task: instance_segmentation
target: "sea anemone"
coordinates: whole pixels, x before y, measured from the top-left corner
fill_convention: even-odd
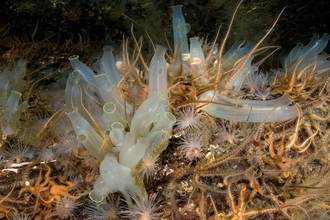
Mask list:
[[[202,155],[202,148],[203,142],[202,144],[201,138],[199,134],[189,133],[183,137],[181,142],[179,142],[179,147],[182,151],[185,156],[190,160],[197,159],[195,158],[200,158]]]
[[[119,199],[116,200],[112,197],[107,197],[106,202],[99,204],[93,202],[89,202],[91,203],[87,205],[89,211],[92,217],[92,219],[97,220],[114,220],[121,219],[119,213],[119,208],[120,210],[119,203]]]
[[[156,157],[152,157],[150,154],[146,154],[142,159],[141,166],[139,170],[139,173],[141,173],[143,177],[147,179],[147,181],[155,174],[157,166],[158,166],[156,162],[157,160],[157,158]]]
[[[242,84],[242,89],[248,90],[247,91],[247,92],[252,94],[256,92],[258,89],[266,87],[268,83],[268,78],[266,74],[256,72],[252,72],[245,78]]]
[[[28,214],[24,214],[20,213],[21,214],[15,215],[10,216],[12,217],[12,220],[28,220],[29,219],[29,215]]]
[[[13,162],[20,163],[27,160],[27,159],[31,159],[33,158],[35,154],[35,150],[19,142],[15,144],[9,146],[9,148],[6,152],[6,158],[9,162]]]
[[[194,105],[192,103],[190,106],[179,111],[179,115],[178,115],[176,124],[180,130],[191,128],[199,129],[202,125],[201,121],[199,120],[202,118],[202,114],[200,113],[195,113]]]
[[[61,217],[64,216],[74,216],[74,213],[77,208],[81,205],[77,200],[70,198],[66,196],[64,196],[57,202],[56,206],[55,210],[57,210],[52,214],[57,215]]]
[[[72,154],[74,150],[81,146],[77,140],[76,135],[72,132],[68,133],[66,133],[58,136],[58,148],[60,153],[61,151],[61,154],[70,155]]]
[[[56,125],[55,131],[54,131],[56,136],[67,135],[73,132],[73,128],[69,119],[70,118],[64,117],[65,118],[61,119],[59,123],[57,124]]]
[[[219,126],[218,133],[215,135],[217,136],[216,141],[218,141],[222,143],[226,141],[231,144],[235,144],[239,141],[240,141],[238,132],[239,130],[234,128],[232,129],[227,123],[227,127],[224,123],[221,123],[222,126]]]
[[[155,197],[154,197],[150,199],[140,199],[132,195],[131,196],[133,200],[134,200],[135,204],[133,204],[130,210],[127,210],[120,212],[123,218],[135,220],[159,220],[162,215],[161,211],[160,213],[159,211],[160,207],[156,207],[159,202],[160,201],[155,202]]]
[[[266,88],[261,88],[256,90],[254,96],[255,94],[255,98],[263,101],[268,100],[272,98],[271,94],[272,92],[272,88],[270,87]]]
[[[56,151],[52,148],[45,148],[41,151],[40,155],[40,159],[43,161],[49,161],[54,160],[57,156]]]

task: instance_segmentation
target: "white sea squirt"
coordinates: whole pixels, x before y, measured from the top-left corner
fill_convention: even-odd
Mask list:
[[[174,40],[174,47],[175,51],[181,51],[181,54],[189,54],[188,43],[187,34],[190,30],[190,26],[187,22],[186,24],[184,17],[182,13],[182,5],[178,5],[172,7],[173,12],[172,25]]]
[[[213,102],[207,105],[201,109],[213,117],[234,121],[243,122],[260,122],[265,120],[267,122],[282,122],[298,116],[299,112],[298,107],[293,104],[293,100],[286,94],[276,99],[264,101],[248,100],[237,99],[229,98],[217,92],[214,95],[214,91],[210,90],[203,93],[199,96],[199,100],[205,102]]]

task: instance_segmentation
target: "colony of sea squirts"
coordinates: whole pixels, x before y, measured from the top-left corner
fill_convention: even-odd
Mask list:
[[[109,46],[104,46],[102,55],[96,56],[94,61],[87,66],[73,54],[62,69],[49,68],[44,70],[45,76],[35,80],[26,59],[22,58],[1,71],[1,111],[0,120],[1,130],[0,217],[6,219],[272,219],[324,219],[328,218],[329,134],[329,63],[327,55],[322,52],[327,45],[330,36],[314,34],[308,45],[299,44],[281,58],[281,68],[261,72],[259,66],[264,60],[260,56],[267,58],[278,48],[271,46],[259,46],[273,29],[280,16],[258,42],[248,43],[238,41],[229,49],[225,50],[239,4],[222,39],[207,40],[195,37],[188,40],[189,25],[184,21],[180,6],[173,6],[173,30],[174,46],[166,48],[149,39],[152,57],[145,56],[142,45],[146,43],[134,35],[124,40],[121,47],[116,50]],[[55,80],[48,82],[47,88],[39,85],[55,76]],[[31,47],[27,55],[41,48]]]

